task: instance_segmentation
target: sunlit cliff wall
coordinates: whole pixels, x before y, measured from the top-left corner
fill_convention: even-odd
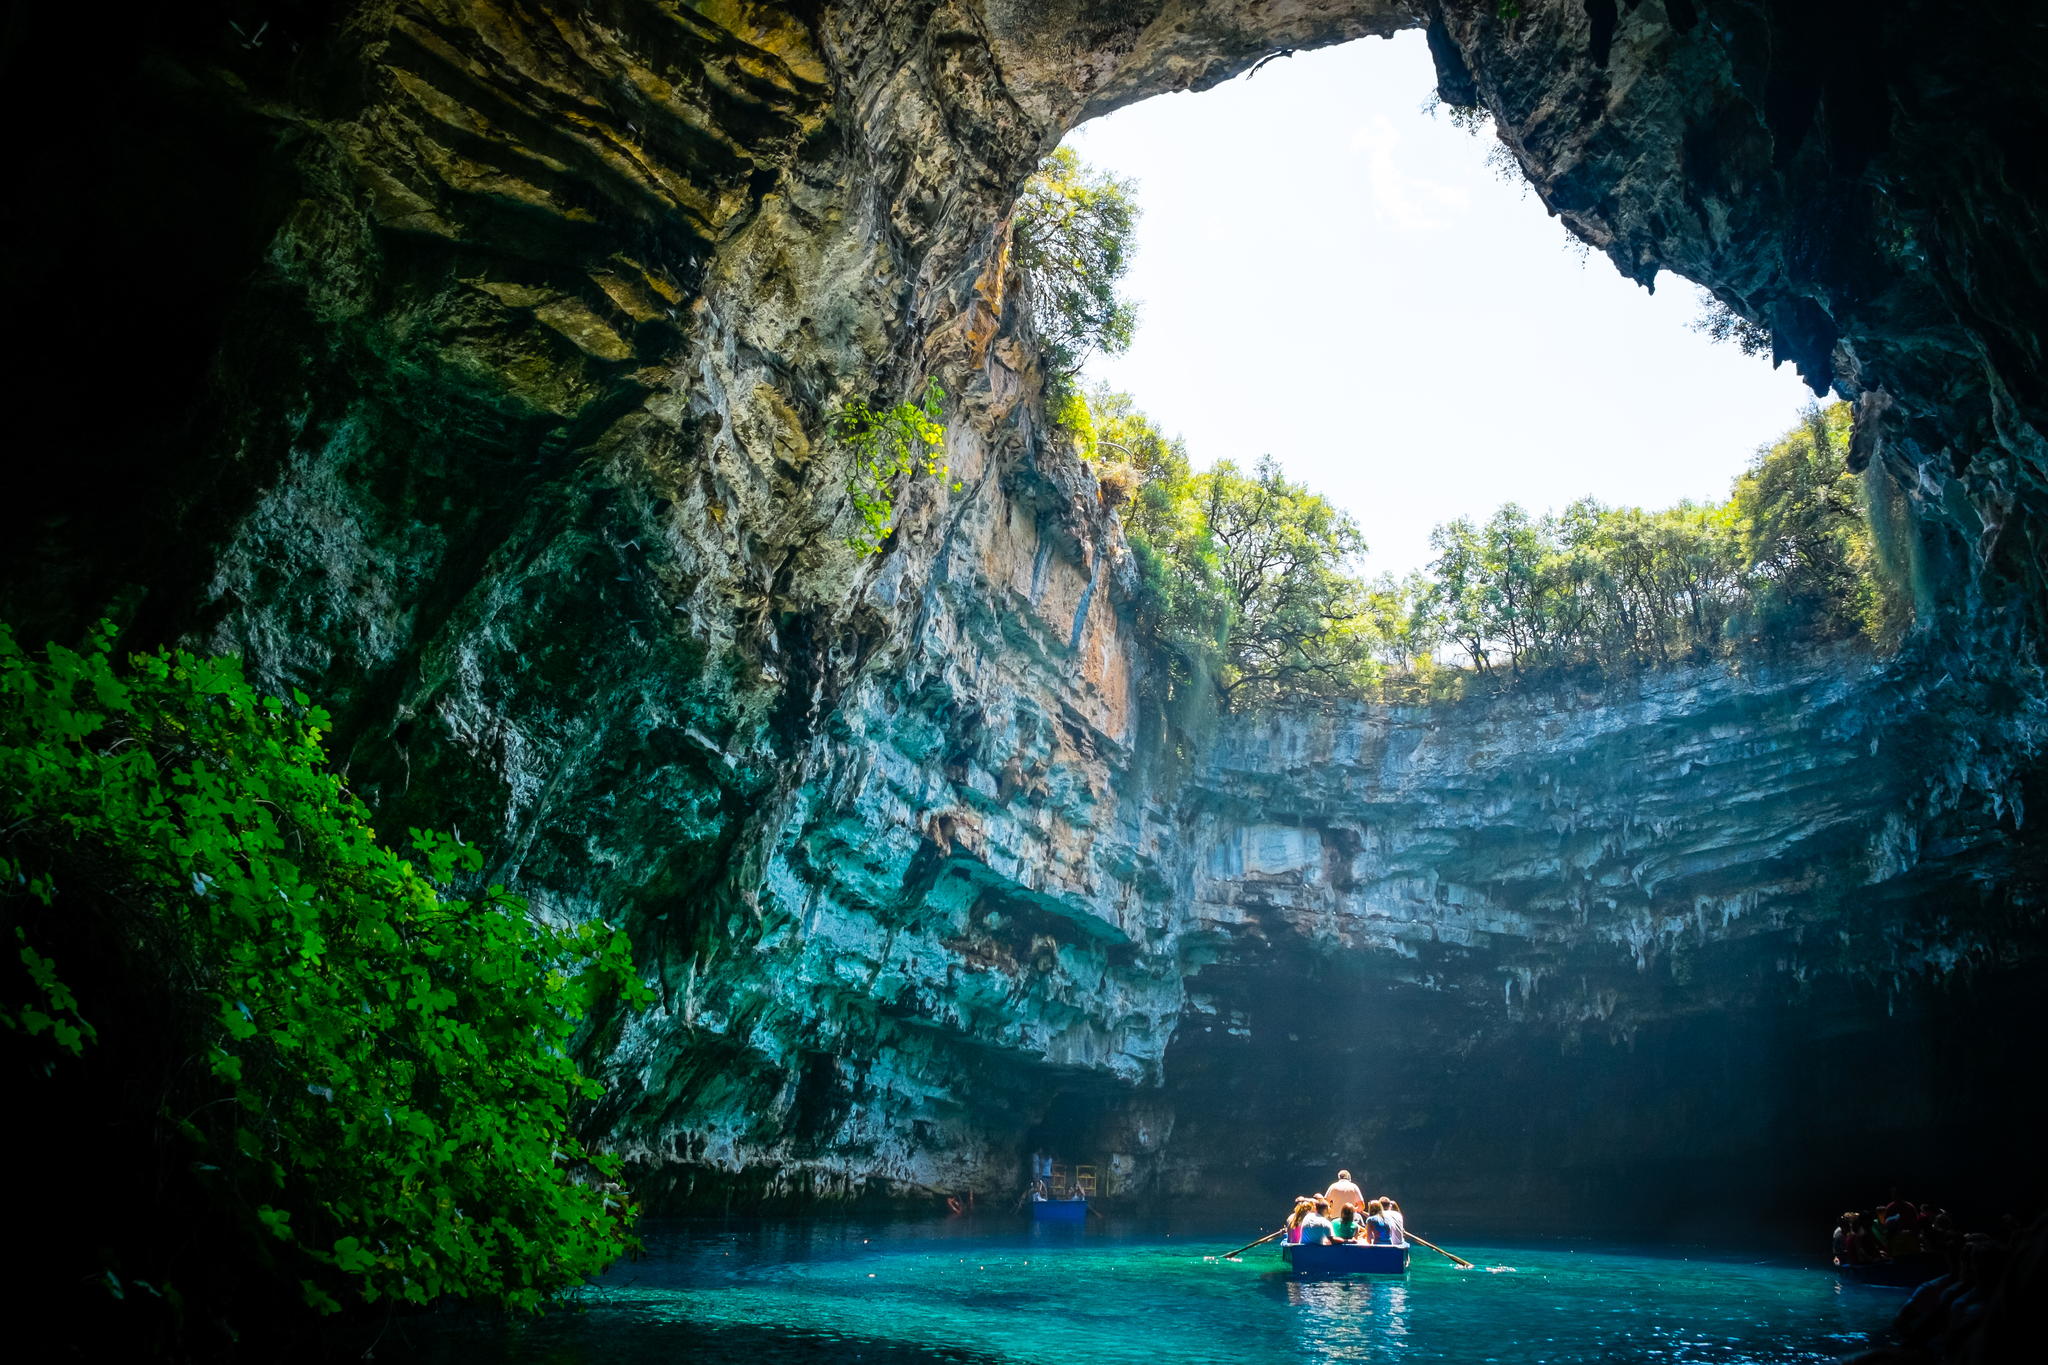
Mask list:
[[[624,921],[661,999],[592,1039],[613,1089],[592,1123],[635,1161],[656,1200],[997,1189],[1034,1138],[1110,1155],[1131,1190],[1185,1190],[1221,1174],[1273,1183],[1351,1143],[1413,1178],[1457,1164],[1468,1200],[1575,1159],[1589,1199],[1614,1197],[1646,1150],[1757,1153],[1811,1122],[1811,1107],[1772,1105],[1783,1131],[1708,1130],[1720,1096],[1799,1084],[1761,1070],[1843,1038],[1974,1037],[1971,1010],[2041,972],[2025,797],[2040,725],[2042,282],[2036,251],[2039,24],[2023,8],[1702,3],[1463,5],[1280,3],[404,3],[188,6],[97,37],[90,86],[77,83],[65,16],[26,14],[11,33],[7,93],[27,195],[6,221],[9,294],[34,356],[14,369],[17,448],[35,453],[0,540],[5,613],[33,634],[114,611],[137,642],[176,638],[243,655],[264,682],[319,693],[340,717],[340,760],[387,827],[454,825],[547,915]],[[1127,608],[1128,554],[1091,476],[1051,434],[1000,227],[1022,177],[1074,122],[1153,92],[1213,84],[1276,50],[1424,27],[1450,98],[1491,108],[1546,203],[1633,276],[1678,268],[1776,329],[1785,356],[1860,403],[1856,457],[1892,470],[1916,507],[1927,640],[1892,669],[1845,657],[1653,680],[1637,695],[1233,719],[1190,772],[1165,763]],[[946,387],[949,476],[911,489],[883,555],[849,549],[848,454],[822,437],[833,408],[906,395],[928,374]],[[1241,1125],[1313,1078],[1339,1039],[1378,1056],[1400,1099],[1358,1127],[1300,1125],[1248,1145]],[[1552,1113],[1599,1101],[1601,1122],[1536,1142],[1503,1131],[1536,1058],[1559,1058]],[[2030,1111],[1982,1051],[1958,1116],[1989,1121]],[[1731,1046],[1714,1083],[1693,1061],[1713,1037]]]
[[[1243,1187],[1305,1186],[1336,1152],[1432,1205],[1535,1228],[1603,1218],[1715,1234],[1707,1208],[1746,1208],[1753,1223],[1874,1183],[1938,1171],[1975,1199],[2025,1165],[2025,1077],[2039,1066],[2025,985],[2039,969],[2043,848],[2019,806],[2042,785],[2003,758],[2039,743],[2043,717],[1997,715],[2000,700],[1944,677],[1838,654],[1734,673],[1684,669],[1593,698],[1555,693],[1447,707],[1250,718],[1226,733],[1193,801],[1189,1013],[1167,1059],[1181,1120],[1154,1165],[1166,1189],[1214,1189],[1223,1165]],[[1229,1141],[1247,1113],[1266,1118],[1260,1142]],[[1981,1182],[1952,1172],[1961,1150],[1993,1176]]]

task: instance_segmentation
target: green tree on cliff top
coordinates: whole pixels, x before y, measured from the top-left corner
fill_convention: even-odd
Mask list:
[[[1913,621],[1911,524],[1883,471],[1847,471],[1848,406],[1812,409],[1786,437],[1761,451],[1724,503],[1683,502],[1661,510],[1608,506],[1587,497],[1541,518],[1506,504],[1482,524],[1462,518],[1435,528],[1430,573],[1365,583],[1351,566],[1362,547],[1355,526],[1326,500],[1285,479],[1270,459],[1249,472],[1227,461],[1196,474],[1180,441],[1170,440],[1123,395],[1099,389],[1086,396],[1075,446],[1102,471],[1105,500],[1118,507],[1138,568],[1137,624],[1154,646],[1161,692],[1181,702],[1207,691],[1231,706],[1303,697],[1383,694],[1409,700],[1457,694],[1456,663],[1472,678],[1514,680],[1576,670],[1610,676],[1730,653],[1862,635],[1881,648],[1895,646]]]
[[[1116,290],[1128,266],[1138,211],[1130,183],[1086,166],[1069,147],[1056,149],[1026,183],[1013,217],[1013,247],[1017,263],[1027,276],[1048,374],[1056,388],[1067,385],[1093,353],[1118,354],[1129,347],[1136,324],[1136,308]]]

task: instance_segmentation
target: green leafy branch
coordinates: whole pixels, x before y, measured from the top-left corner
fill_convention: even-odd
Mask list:
[[[928,380],[921,401],[908,401],[880,410],[860,400],[832,415],[830,434],[853,455],[846,488],[861,522],[847,542],[852,548],[866,554],[877,554],[893,531],[898,481],[913,476],[943,477],[948,469],[941,456],[946,428],[940,423],[945,392],[935,379]]]
[[[1116,288],[1129,266],[1139,211],[1132,184],[1084,164],[1070,147],[1057,148],[1025,183],[1012,220],[1016,261],[1028,278],[1032,311],[1050,385],[1056,391],[1069,386],[1091,354],[1122,354],[1132,343],[1137,320],[1136,306]]]
[[[500,885],[457,896],[483,869],[480,851],[449,836],[414,830],[415,862],[388,849],[325,760],[326,715],[296,691],[290,701],[258,694],[235,661],[170,651],[136,655],[117,669],[107,627],[77,651],[53,645],[32,656],[0,624],[0,919],[17,960],[0,979],[0,1025],[52,1043],[48,1066],[65,1066],[94,1049],[101,1067],[140,1067],[163,1053],[136,1033],[137,1016],[198,1064],[131,1078],[126,1090],[160,1107],[134,1116],[137,1164],[182,1149],[172,1168],[196,1173],[211,1207],[242,1211],[241,1258],[278,1276],[313,1309],[469,1295],[525,1308],[601,1269],[630,1245],[631,1204],[611,1185],[617,1163],[582,1146],[571,1128],[572,1108],[601,1092],[576,1066],[570,1046],[583,1020],[607,1001],[644,1002],[624,933],[598,923],[557,930]],[[178,1265],[123,1266],[165,1286]]]

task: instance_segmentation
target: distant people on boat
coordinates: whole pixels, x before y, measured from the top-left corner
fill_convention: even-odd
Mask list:
[[[1282,1228],[1285,1242],[1292,1245],[1332,1243],[1407,1246],[1405,1219],[1396,1201],[1386,1195],[1355,1205],[1348,1202],[1333,1206],[1327,1196],[1298,1195]]]
[[[1831,1237],[1831,1253],[1833,1265],[1854,1264],[1852,1247],[1856,1215],[1853,1211],[1844,1211]]]
[[[1835,1265],[1860,1265],[1873,1264],[1887,1258],[1880,1243],[1872,1229],[1870,1220],[1863,1214],[1853,1210],[1844,1213],[1833,1238]]]
[[[1852,1229],[1851,1251],[1853,1262],[1860,1264],[1873,1263],[1883,1258],[1882,1246],[1873,1228],[1873,1218],[1860,1212],[1855,1214]]]
[[[1340,1169],[1336,1180],[1328,1188],[1324,1195],[1330,1213],[1333,1217],[1347,1207],[1363,1209],[1366,1201],[1360,1186],[1352,1181],[1350,1171]]]
[[[1279,1235],[1289,1245],[1336,1243],[1342,1244],[1407,1246],[1405,1217],[1394,1198],[1384,1195],[1369,1201],[1335,1203],[1326,1195],[1298,1195]],[[1348,1179],[1349,1172],[1342,1172],[1339,1179]]]
[[[1880,1224],[1889,1223],[1903,1215],[1909,1215],[1916,1210],[1911,1203],[1901,1198],[1896,1187],[1890,1189],[1888,1201],[1877,1211]]]
[[[1842,1214],[1831,1238],[1831,1259],[1837,1267],[1877,1266],[1901,1261],[1947,1265],[1951,1272],[1958,1272],[1968,1240],[1949,1211],[1929,1202],[1918,1203],[1902,1198],[1894,1189],[1888,1201],[1869,1211],[1849,1210]]]

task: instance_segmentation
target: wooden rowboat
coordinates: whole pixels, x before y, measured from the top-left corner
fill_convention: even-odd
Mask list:
[[[1290,1245],[1282,1243],[1281,1257],[1295,1274],[1403,1274],[1409,1270],[1410,1248],[1404,1244],[1371,1244],[1335,1243]]]

